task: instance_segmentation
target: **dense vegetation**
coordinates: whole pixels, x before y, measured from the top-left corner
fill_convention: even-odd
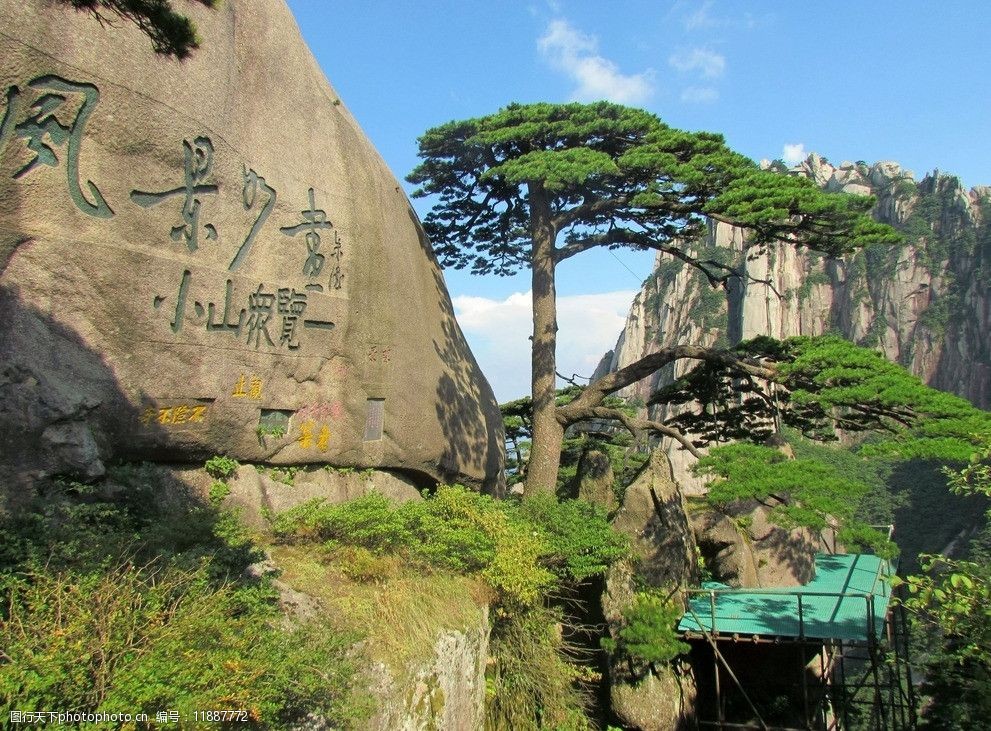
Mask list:
[[[521,501],[500,501],[457,487],[441,486],[429,499],[396,505],[375,492],[337,506],[314,500],[278,515],[273,524],[274,532],[282,541],[319,543],[330,549],[342,543],[361,547],[373,553],[397,553],[426,567],[480,575],[496,592],[501,606],[508,611],[535,604],[539,598],[564,584],[575,584],[600,573],[623,552],[623,541],[609,529],[604,513],[594,505],[578,501],[557,501],[549,496],[537,496]]]
[[[626,551],[624,539],[609,528],[604,512],[592,504],[540,494],[520,500],[497,500],[458,487],[443,486],[424,500],[395,505],[375,492],[337,506],[314,500],[276,516],[272,528],[281,542],[307,544],[331,552],[349,550],[349,558],[368,561],[391,554],[427,572],[453,572],[478,577],[488,586],[495,611],[490,650],[493,661],[488,670],[488,723],[494,729],[586,728],[584,681],[595,680],[578,661],[560,598],[574,595],[580,583],[600,574]]]
[[[234,514],[220,509],[238,464],[225,456],[209,459],[205,469],[215,480],[208,499],[163,488],[166,473],[153,466],[120,466],[98,486],[58,480],[3,519],[0,551],[0,711],[69,707],[82,712],[156,713],[169,708],[188,720],[196,709],[246,709],[255,727],[285,727],[311,713],[324,717],[336,728],[360,728],[373,706],[362,692],[363,637],[330,616],[287,618],[279,608],[279,592],[265,572],[251,568],[265,555]],[[402,615],[425,608],[416,595],[439,591],[433,613],[450,614],[463,576],[486,587],[473,600],[493,607],[486,702],[492,728],[587,728],[586,704],[597,677],[571,638],[570,607],[580,586],[627,552],[626,541],[609,527],[603,511],[592,504],[544,495],[500,501],[457,487],[441,486],[423,500],[396,505],[376,492],[337,506],[314,500],[272,517],[273,554],[285,568],[287,581],[301,574],[321,578],[321,564],[340,570],[346,580],[336,588],[352,594],[351,611],[361,613],[361,585],[371,586],[373,604],[396,603]],[[432,649],[433,635],[418,649],[393,648],[398,671]],[[393,645],[406,628],[369,626],[377,642]],[[366,619],[378,623],[383,619],[373,610]],[[417,622],[406,615],[392,621]]]
[[[991,550],[991,508],[984,524],[958,558],[935,554],[921,556],[923,572],[908,577],[905,582],[910,593],[906,605],[928,637],[930,649],[925,657],[923,690],[930,700],[924,709],[924,727],[932,729],[969,729],[986,728],[991,714]],[[991,497],[991,436],[986,436],[982,447],[974,453],[968,465],[959,470],[946,470],[951,491],[959,495]]]
[[[245,707],[257,726],[283,726],[310,712],[323,715],[341,728],[360,727],[372,705],[357,689],[363,660],[354,628],[301,617],[287,624],[271,580],[247,569],[263,555],[233,514],[219,509],[239,464],[218,456],[204,466],[214,481],[208,500],[161,489],[161,473],[152,466],[121,466],[99,486],[58,480],[3,520],[0,547],[0,712],[67,701],[82,711],[133,709],[137,712]],[[408,615],[421,593],[433,612],[455,611],[458,576],[485,588],[467,601],[493,607],[487,694],[488,723],[493,729],[589,728],[588,702],[601,678],[587,656],[595,647],[575,624],[591,581],[629,553],[625,541],[610,528],[604,508],[564,497],[573,493],[580,456],[592,448],[608,455],[618,499],[645,456],[626,432],[569,436],[559,484],[563,497],[542,494],[501,501],[457,487],[441,486],[422,500],[398,505],[375,493],[338,505],[314,501],[272,517],[273,553],[291,574],[334,567],[351,583],[336,585],[357,597],[360,585],[370,586],[372,604],[392,601],[382,591],[391,582],[405,597],[394,611]],[[941,500],[938,465],[970,462],[947,473],[956,500],[985,501],[989,491],[991,417],[950,396],[927,389],[902,371],[835,339],[799,339],[781,344],[743,344],[742,349],[773,351],[778,362],[784,439],[792,445],[794,460],[775,447],[747,443],[725,444],[726,435],[748,423],[759,438],[770,416],[735,399],[719,402],[721,375],[703,366],[674,387],[681,399],[694,389],[699,396],[700,441],[713,447],[698,468],[714,478],[707,500],[718,511],[741,501],[764,502],[783,526],[834,527],[841,543],[891,550],[865,527],[901,515],[910,519]],[[985,716],[990,662],[988,648],[991,526],[979,526],[968,552],[955,559],[930,555],[908,580],[909,608],[929,637],[922,659],[931,728],[976,728]],[[667,591],[641,586],[603,648],[636,664],[660,667],[687,651],[672,630],[682,609]],[[913,552],[945,544],[971,525],[923,520],[901,542]],[[859,427],[869,436],[851,448],[820,443],[832,422]],[[526,403],[507,408],[507,419],[519,426],[519,454],[526,458]],[[420,650],[394,648],[399,667],[429,652],[433,636],[427,627]],[[558,396],[564,403],[579,391],[565,390]],[[634,413],[639,404],[613,404]],[[367,622],[384,621],[372,611]],[[393,642],[387,632],[375,642]]]
[[[3,517],[0,527],[0,710],[5,719],[11,710],[70,709],[81,712],[146,713],[153,720],[157,711],[174,710],[189,720],[193,712],[209,709],[244,710],[255,727],[279,727],[317,712],[340,728],[360,727],[370,705],[356,688],[356,660],[350,649],[357,637],[330,631],[318,620],[284,623],[271,582],[246,570],[260,555],[234,516],[182,494],[159,495],[160,473],[149,467],[118,467],[101,487],[56,480],[25,505]]]

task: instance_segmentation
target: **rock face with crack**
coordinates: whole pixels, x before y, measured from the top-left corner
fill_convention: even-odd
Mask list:
[[[318,68],[283,0],[229,1],[212,10],[192,3],[187,8],[204,42],[185,62],[154,55],[145,36],[132,25],[105,26],[87,14],[41,0],[1,0],[0,79],[6,102],[0,110],[0,456],[7,483],[17,485],[48,472],[97,477],[108,459],[198,460],[215,453],[277,464],[330,463],[404,471],[416,479],[462,481],[499,491],[503,458],[501,418],[493,394],[462,337],[438,265],[403,191]]]

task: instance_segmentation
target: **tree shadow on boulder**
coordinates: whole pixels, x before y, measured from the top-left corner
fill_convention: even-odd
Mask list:
[[[85,482],[102,478],[114,460],[199,463],[210,456],[203,437],[191,433],[185,436],[161,423],[163,414],[146,391],[126,392],[115,372],[113,362],[86,342],[85,337],[55,315],[26,302],[18,286],[5,282],[0,287],[0,350],[5,356],[0,368],[0,511],[32,497],[36,483],[58,475]],[[231,426],[211,415],[204,430],[225,429]]]
[[[487,493],[501,495],[505,489],[504,461],[505,443],[501,414],[491,388],[483,376],[458,324],[440,268],[429,242],[414,212],[410,208],[409,215],[417,231],[421,247],[432,262],[437,298],[442,314],[441,324],[443,339],[433,343],[435,352],[446,368],[437,382],[435,409],[437,419],[445,439],[445,448],[438,466],[443,479],[447,481],[463,480],[466,468],[485,474],[480,486]]]

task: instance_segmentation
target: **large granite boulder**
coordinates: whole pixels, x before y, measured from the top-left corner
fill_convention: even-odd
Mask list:
[[[671,463],[662,449],[656,449],[643,469],[626,490],[622,505],[612,520],[613,528],[630,538],[632,558],[616,562],[608,572],[602,597],[602,608],[611,638],[615,640],[623,626],[623,611],[633,604],[638,587],[659,588],[679,604],[687,601],[683,588],[697,584],[697,569],[695,547],[682,491],[673,477]],[[609,659],[610,708],[626,727],[650,731],[669,731],[694,727],[696,684],[687,663],[679,659],[669,663],[648,665],[630,658],[613,655]]]
[[[780,587],[804,585],[814,577],[814,554],[824,546],[810,530],[799,528],[786,530],[773,521],[770,509],[753,501],[743,502],[724,512],[707,509],[696,510],[691,515],[692,528],[703,559],[716,580],[738,587]]]
[[[820,547],[825,548],[824,536],[816,536],[811,530],[799,527],[786,529],[776,523],[771,508],[756,501],[740,501],[721,510],[699,508],[691,513],[691,523],[701,558],[714,579],[738,587],[772,587],[804,585],[814,577],[814,555]],[[794,449],[779,435],[772,435],[763,442],[766,446],[775,448],[790,460],[795,459]]]
[[[154,54],[146,37],[131,23],[102,24],[90,15],[47,0],[0,0],[0,82],[5,93],[0,122],[0,479],[13,486],[52,472],[98,478],[108,459],[198,460],[216,453],[277,464],[329,463],[404,471],[418,481],[457,480],[499,490],[503,463],[501,419],[496,402],[458,328],[439,268],[405,194],[316,65],[283,0],[228,0],[212,10],[192,2],[183,6],[198,26],[203,46],[183,63]]]
[[[671,462],[662,450],[654,450],[645,466],[626,489],[621,507],[612,520],[613,528],[630,537],[637,573],[646,585],[656,587],[682,587],[695,581],[697,570],[695,546],[684,499],[680,486],[673,477]]]
[[[602,449],[594,448],[588,448],[582,453],[577,468],[577,498],[602,506],[608,513],[614,511],[617,506],[616,496],[613,490],[614,474],[609,454]]]

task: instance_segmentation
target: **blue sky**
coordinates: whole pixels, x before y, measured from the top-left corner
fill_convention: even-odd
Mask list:
[[[935,168],[959,175],[967,186],[991,184],[991,58],[984,45],[991,26],[991,4],[975,0],[934,3],[913,0],[842,3],[615,0],[611,2],[535,0],[531,2],[288,0],[303,34],[328,78],[400,180],[417,164],[416,138],[428,128],[455,119],[489,114],[510,102],[590,100],[603,98],[649,109],[674,127],[721,132],[733,148],[755,159],[795,157],[815,150],[833,162],[895,160],[921,176]],[[561,325],[559,358],[562,371],[589,375],[598,357],[614,343],[634,293],[651,269],[650,254],[590,252],[565,263],[559,271]],[[528,276],[480,278],[450,271],[445,274],[465,335],[502,402],[528,392]],[[418,200],[415,205],[423,216],[427,205]]]

